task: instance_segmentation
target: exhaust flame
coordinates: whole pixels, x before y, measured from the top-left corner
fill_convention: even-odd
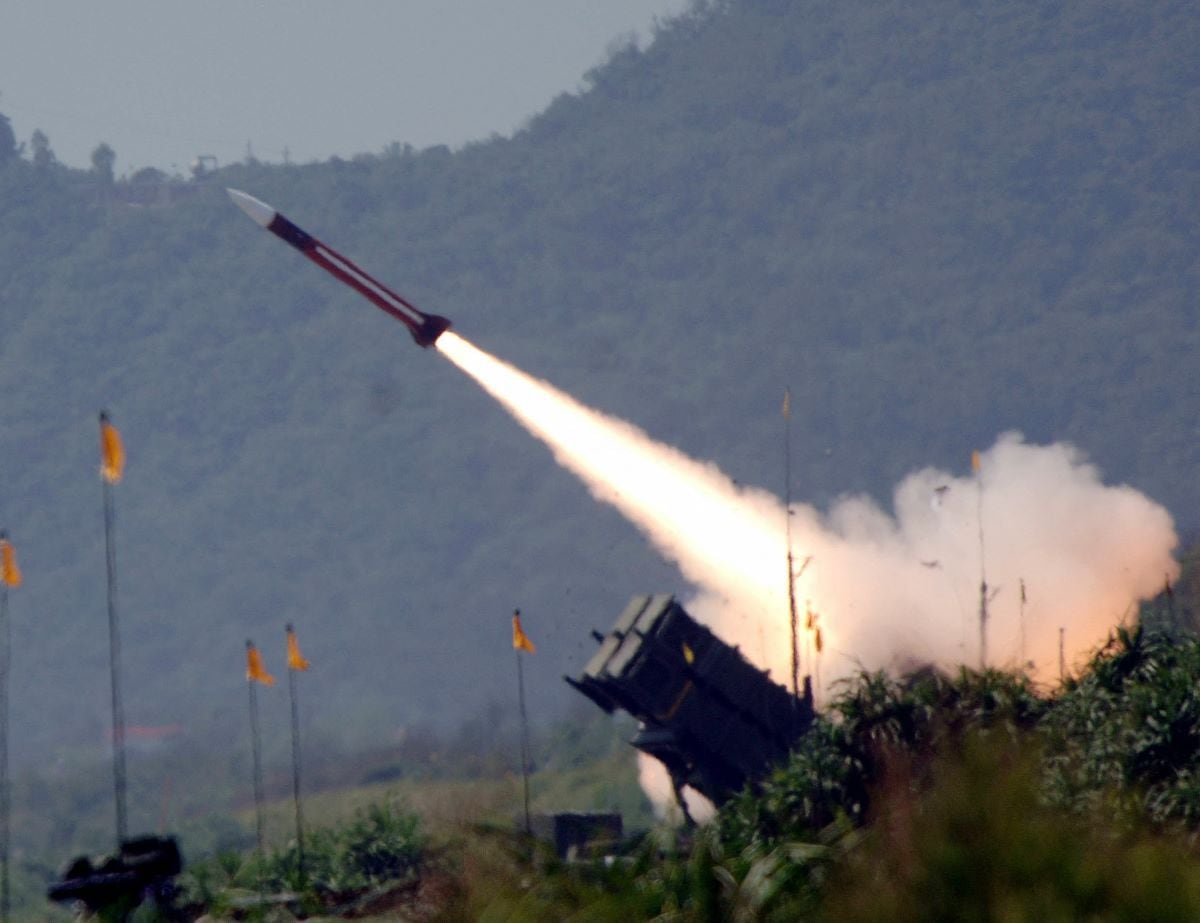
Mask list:
[[[671,448],[658,444],[632,425],[591,410],[566,395],[479,350],[451,331],[441,336],[436,347],[494,397],[532,433],[549,446],[558,462],[583,480],[597,499],[611,504],[647,533],[662,553],[678,564],[688,579],[766,626],[782,601],[785,606],[784,523],[781,504],[768,493],[737,488],[715,466],[696,461]],[[786,643],[785,637],[772,637],[772,648]],[[790,669],[776,675],[781,682]]]
[[[973,663],[978,659],[979,515],[982,510],[990,601],[989,646],[995,665],[1018,666],[1023,609],[1026,660],[1042,681],[1057,677],[1059,627],[1065,628],[1068,660],[1093,649],[1139,600],[1152,595],[1179,572],[1171,553],[1178,540],[1166,510],[1128,486],[1104,486],[1097,471],[1070,445],[1033,446],[1010,432],[981,454],[979,475],[958,477],[929,468],[907,476],[895,490],[893,517],[865,497],[844,498],[825,517],[808,505],[793,504],[792,533],[797,563],[811,559],[796,583],[798,601],[815,612],[824,635],[821,678],[825,685],[862,667],[872,669],[914,662]],[[439,338],[437,348],[492,395],[600,499],[622,511],[703,593],[688,609],[785,685],[790,681],[790,643],[787,618],[784,511],[779,499],[765,491],[737,486],[712,464],[699,462],[653,440],[632,425],[600,413],[483,352],[451,331]],[[806,667],[816,665],[812,632],[803,629]],[[1027,587],[1027,601],[1020,602],[1020,581]]]
[[[791,529],[797,570],[796,595],[801,617],[802,668],[822,686],[856,671],[932,662],[944,666],[979,662],[979,583],[987,574],[989,665],[1028,667],[1042,682],[1057,679],[1059,628],[1064,628],[1068,664],[1101,643],[1111,628],[1179,571],[1171,553],[1178,540],[1166,510],[1129,486],[1105,487],[1097,471],[1070,445],[1031,446],[1011,432],[978,456],[978,473],[956,476],[929,468],[907,476],[895,490],[893,515],[865,497],[844,498],[826,516],[802,503],[791,507]],[[641,529],[702,593],[687,604],[690,612],[783,684],[789,685],[791,648],[788,623],[785,517],[782,501],[765,491],[739,487],[716,468],[656,442],[632,425],[600,413],[481,351],[450,331],[435,346],[504,406],[523,426],[548,445],[559,463],[582,479],[597,499],[612,505]],[[817,654],[815,626],[823,632],[823,653]],[[806,611],[814,613],[815,629],[804,629]]]

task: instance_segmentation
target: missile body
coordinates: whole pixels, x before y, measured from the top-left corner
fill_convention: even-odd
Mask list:
[[[376,280],[350,260],[306,232],[277,211],[256,198],[238,190],[227,188],[227,193],[235,204],[257,223],[297,249],[313,262],[361,294],[382,310],[406,325],[417,344],[426,348],[432,346],[441,334],[451,326],[450,320],[437,315],[423,313],[401,296]]]

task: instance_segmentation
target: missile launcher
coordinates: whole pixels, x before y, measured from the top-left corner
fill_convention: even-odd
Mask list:
[[[793,745],[811,726],[814,715],[811,686],[806,679],[803,696],[798,699],[698,622],[669,594],[634,597],[606,636],[596,634],[600,646],[579,677],[565,680],[609,713],[621,708],[641,722],[632,746],[664,763],[678,795],[685,784],[719,805],[784,760]]]

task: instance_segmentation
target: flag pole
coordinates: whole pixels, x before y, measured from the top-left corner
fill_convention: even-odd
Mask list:
[[[247,675],[249,715],[252,743],[253,769],[253,791],[255,804],[257,848],[260,862],[259,874],[261,885],[262,866],[265,856],[265,834],[263,780],[261,752],[261,742],[256,689],[256,679],[251,668]],[[255,649],[251,640],[247,640],[246,645],[248,660],[252,662]]]
[[[7,582],[0,580],[0,661],[0,922],[8,923],[10,906],[9,821],[10,810],[8,740],[9,707],[8,698],[10,657],[9,598]],[[0,533],[0,542],[4,537],[4,533]]]
[[[265,827],[261,739],[257,702],[256,683],[269,686],[274,684],[274,678],[268,673],[263,665],[261,654],[249,638],[246,642],[246,675],[248,688],[249,710],[253,755],[254,791],[258,860],[258,882],[261,901],[265,904]]]
[[[10,882],[10,795],[8,742],[9,720],[9,676],[11,661],[11,634],[9,616],[9,585],[19,585],[19,579],[6,532],[0,530],[0,549],[4,554],[3,571],[0,575],[0,923],[8,923],[10,916],[11,897]]]
[[[513,615],[514,639],[514,649],[517,670],[519,715],[521,727],[521,765],[523,784],[523,805],[525,830],[527,837],[532,835],[530,804],[528,723],[524,688],[522,650],[528,642],[521,629],[519,620],[520,614],[519,609],[515,609]]]
[[[126,804],[127,785],[125,751],[125,724],[121,688],[120,663],[120,641],[117,599],[114,484],[120,480],[124,460],[119,440],[105,410],[99,413],[102,454],[102,482],[104,525],[106,550],[107,606],[109,636],[113,763],[117,842],[118,853],[128,836]]]
[[[518,680],[519,702],[521,725],[521,758],[523,782],[523,803],[525,828],[527,836],[532,834],[530,803],[529,758],[528,724],[525,703],[522,656],[521,651],[516,651]]]
[[[293,781],[293,790],[297,845],[297,862],[300,879],[304,880],[305,871],[304,850],[304,830],[301,791],[301,770],[299,740],[299,724],[295,672],[289,668],[288,674],[291,705],[292,740]]]
[[[297,848],[297,861],[299,878],[302,883],[305,879],[304,832],[301,787],[301,754],[299,738],[299,713],[297,693],[296,672],[309,668],[307,662],[300,657],[293,626],[288,623],[286,630],[288,645],[288,672],[291,715],[293,777],[293,787]]]

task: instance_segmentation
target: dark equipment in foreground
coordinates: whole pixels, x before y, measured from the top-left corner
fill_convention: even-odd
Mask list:
[[[234,189],[226,189],[228,195],[239,208],[256,222],[299,251],[311,261],[357,291],[382,310],[406,325],[418,345],[428,349],[451,326],[451,322],[443,317],[422,312],[401,296],[375,279],[346,257],[302,229],[272,207],[248,194]]]
[[[615,850],[622,841],[623,833],[622,817],[619,813],[605,812],[560,812],[553,814],[536,814],[531,817],[530,833],[535,839],[553,846],[555,855],[560,859],[570,861],[589,858],[599,858]]]
[[[578,679],[565,679],[609,713],[621,708],[637,718],[641,725],[632,745],[662,762],[670,774],[680,806],[686,811],[680,790],[688,785],[719,805],[784,760],[795,741],[811,727],[814,714],[810,681],[805,680],[803,697],[795,697],[690,616],[672,595],[634,596],[607,637],[594,633],[601,646]]]
[[[152,898],[162,914],[170,918],[175,896],[174,878],[182,869],[182,858],[174,837],[145,836],[122,841],[118,855],[99,858],[95,863],[87,856],[78,857],[70,863],[60,880],[51,884],[46,892],[50,900],[66,904],[82,903],[94,914],[121,912],[129,913],[147,897]]]

